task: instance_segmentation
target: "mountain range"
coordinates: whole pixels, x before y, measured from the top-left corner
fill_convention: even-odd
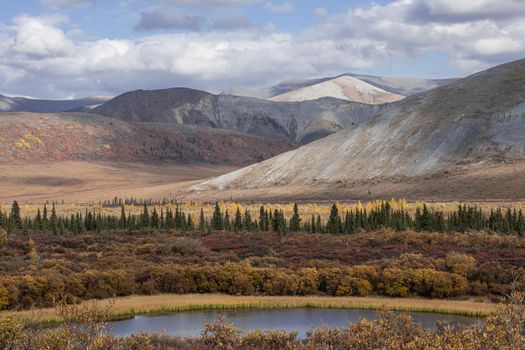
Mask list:
[[[405,97],[426,91],[438,87],[450,84],[458,80],[454,78],[448,79],[430,79],[365,75],[348,73],[337,76],[314,79],[290,80],[269,87],[256,89],[240,87],[234,88],[225,92],[224,94],[257,98],[262,99],[274,99],[280,96],[292,96],[296,95],[298,91],[302,91],[304,96],[305,92],[312,93],[322,88],[325,96],[337,97],[356,102],[368,103],[353,94],[346,94],[345,90],[352,91],[356,89],[359,90],[358,86],[364,86],[367,90],[378,93],[382,95],[388,94]],[[397,98],[391,95],[392,99]],[[340,88],[341,84],[344,88]]]
[[[141,90],[125,93],[94,109],[93,113],[131,122],[167,124],[173,127],[190,125],[198,128],[231,130],[248,134],[253,134],[267,138],[304,144],[323,137],[347,127],[354,126],[368,119],[371,115],[387,108],[386,105],[377,106],[347,101],[330,97],[300,102],[282,102],[268,101],[247,97],[224,95],[214,95],[206,92],[184,88],[145,91]]]
[[[289,193],[289,189],[295,188],[295,195],[301,197],[311,191],[327,193],[334,189],[347,189],[346,193],[363,194],[365,188],[367,193],[382,196],[392,194],[415,193],[414,189],[403,185],[422,180],[423,188],[430,189],[440,184],[446,187],[439,189],[444,194],[453,194],[457,186],[445,185],[448,180],[455,178],[457,183],[464,187],[459,191],[473,197],[483,198],[487,192],[498,192],[506,195],[525,196],[524,166],[525,152],[525,59],[496,67],[432,90],[409,97],[376,114],[353,128],[348,128],[322,139],[268,160],[205,182],[193,189],[198,190],[245,190],[263,189],[267,194],[269,189],[286,189],[281,193]],[[395,183],[402,184],[396,193]]]
[[[187,88],[131,91],[110,99],[96,97],[77,100],[55,101],[7,97],[0,97],[0,109],[8,112],[0,113],[0,160],[5,164],[70,161],[145,163],[207,164],[221,166],[246,167],[183,189],[173,188],[174,195],[205,198],[234,197],[241,199],[269,198],[296,199],[387,197],[433,198],[517,198],[525,195],[525,59],[496,67],[462,79],[436,80],[382,77],[346,74],[331,78],[289,81],[261,90],[234,90],[219,95]]]

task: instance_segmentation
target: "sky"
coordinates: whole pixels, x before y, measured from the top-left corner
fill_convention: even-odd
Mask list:
[[[525,57],[525,0],[323,0],[16,0],[0,0],[0,94],[41,98],[62,99],[98,95],[114,96],[129,90],[184,86],[218,93],[234,87],[265,87],[285,80],[335,76],[347,72],[380,75],[431,78],[461,77],[495,65]]]

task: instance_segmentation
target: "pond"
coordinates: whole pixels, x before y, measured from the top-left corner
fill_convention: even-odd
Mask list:
[[[354,323],[362,319],[372,320],[377,318],[377,312],[372,310],[346,309],[322,309],[301,308],[297,309],[245,310],[210,310],[176,313],[167,315],[139,316],[127,320],[112,322],[110,332],[117,336],[125,336],[139,332],[155,332],[159,333],[165,331],[171,335],[178,335],[186,337],[199,336],[206,324],[215,321],[220,315],[224,315],[228,321],[245,331],[276,329],[290,331],[297,331],[299,338],[304,338],[307,331],[314,327],[327,326],[331,328],[338,327],[345,327],[347,323]],[[435,329],[438,321],[447,321],[454,324],[469,325],[480,323],[483,319],[473,317],[432,313],[409,312],[413,319],[427,329]]]

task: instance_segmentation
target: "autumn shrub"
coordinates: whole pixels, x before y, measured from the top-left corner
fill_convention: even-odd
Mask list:
[[[223,293],[237,295],[366,295],[447,297],[471,294],[494,298],[508,293],[515,274],[525,275],[518,267],[525,266],[525,257],[520,252],[525,246],[525,238],[469,233],[453,235],[418,232],[395,232],[386,230],[352,235],[339,235],[295,233],[282,236],[271,233],[217,233],[205,235],[187,233],[183,236],[165,233],[109,234],[84,234],[69,236],[35,234],[29,239],[27,235],[11,234],[7,245],[0,249],[0,286],[0,307],[8,309],[28,309],[34,307],[48,307],[58,300],[66,299],[70,302],[135,294],[184,293]],[[476,261],[472,256],[472,246],[476,246]],[[463,277],[469,280],[466,288]]]
[[[446,265],[450,272],[466,277],[467,277],[474,272],[476,265],[476,261],[474,257],[468,255],[455,252],[450,252],[446,258]]]
[[[405,297],[409,295],[410,291],[411,277],[407,271],[397,268],[388,268],[383,271],[381,275],[381,281],[379,287],[383,289],[385,294],[389,296],[401,297]]]
[[[238,349],[241,343],[241,336],[240,338],[241,331],[232,324],[227,322],[224,316],[220,316],[216,321],[206,325],[202,333],[202,339],[209,349],[216,350],[233,350]]]
[[[11,316],[4,318],[0,318],[0,349],[15,349],[20,342],[23,337],[23,324]]]
[[[257,330],[247,334],[242,338],[241,345],[242,348],[248,350],[293,350],[298,348],[297,339],[298,332],[289,332],[278,330],[271,330],[263,331]]]
[[[447,298],[465,294],[468,290],[468,280],[464,277],[456,274],[433,270],[431,269],[417,269],[412,274],[412,284],[414,293],[418,295],[436,298]]]
[[[122,349],[131,350],[153,350],[155,349],[152,338],[151,334],[145,333],[137,333],[122,339],[117,343],[119,343],[118,347]]]

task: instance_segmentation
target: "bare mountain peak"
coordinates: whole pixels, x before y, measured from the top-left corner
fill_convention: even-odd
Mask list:
[[[328,77],[312,79],[297,79],[284,81],[276,85],[264,88],[244,88],[242,87],[234,88],[224,93],[225,94],[254,97],[264,99],[271,99],[277,96],[293,92],[294,91],[306,88],[329,81],[336,80],[342,77],[353,77],[380,89],[393,94],[404,96],[408,96],[432,89],[441,86],[450,84],[458,80],[456,79],[428,79],[422,78],[400,77],[379,76],[349,73],[345,73],[334,77]]]
[[[372,104],[380,104],[394,102],[402,99],[405,97],[400,95],[391,93],[352,76],[344,75],[339,77],[306,87],[270,98],[274,101],[299,101],[312,100],[324,97],[333,97],[361,103]]]

